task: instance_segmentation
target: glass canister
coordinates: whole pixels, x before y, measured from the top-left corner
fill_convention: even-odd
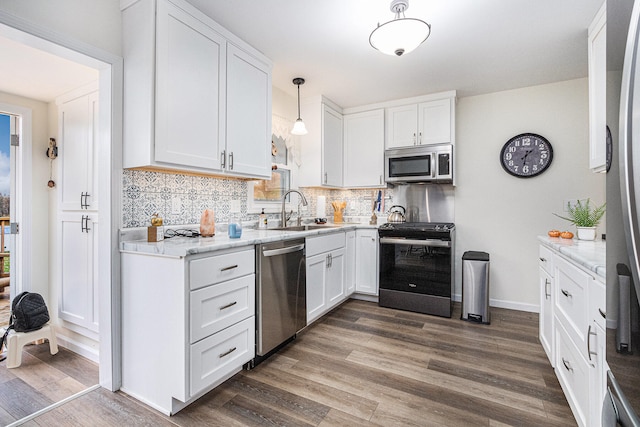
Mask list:
[[[242,225],[239,216],[232,215],[229,219],[228,228],[228,236],[231,238],[240,238],[242,234]]]

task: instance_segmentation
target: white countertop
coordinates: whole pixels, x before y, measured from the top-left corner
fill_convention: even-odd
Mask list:
[[[226,231],[217,232],[215,236],[206,238],[202,237],[193,238],[183,237],[174,237],[158,242],[148,242],[144,240],[123,240],[120,244],[120,252],[134,252],[173,257],[184,257],[188,255],[203,253],[225,249],[291,239],[308,237],[359,228],[376,228],[378,226],[360,223],[344,223],[343,225],[329,224],[324,228],[305,231],[288,231],[268,229],[244,229],[240,238],[229,238]]]
[[[548,247],[562,254],[576,263],[593,272],[604,279],[606,279],[606,242],[601,240],[589,241],[574,239],[553,238],[546,236],[538,236],[538,240]]]

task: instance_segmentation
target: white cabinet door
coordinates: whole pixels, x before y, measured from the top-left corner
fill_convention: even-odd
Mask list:
[[[271,83],[269,66],[229,43],[227,47],[227,114],[226,118],[227,168],[231,173],[271,178]]]
[[[94,332],[98,332],[98,255],[97,235],[98,217],[96,213],[62,212],[59,216],[59,228],[58,233],[60,237],[59,250],[60,275],[59,306],[59,315],[61,319],[82,327]]]
[[[452,124],[451,110],[452,98],[445,99],[422,103],[418,107],[418,145],[425,145],[445,143],[452,142]]]
[[[417,103],[403,106],[388,108],[386,110],[386,149],[410,146],[417,144],[418,114],[418,108]]]
[[[98,210],[97,160],[98,114],[98,92],[94,91],[71,99],[58,101],[60,122],[59,154],[60,170],[60,210]]]
[[[334,187],[341,187],[343,183],[343,121],[342,114],[334,110],[327,105],[323,105],[322,118],[322,128],[323,132],[322,139],[323,144],[322,148],[323,168],[324,173],[322,178],[324,185]]]
[[[384,109],[380,109],[361,113],[344,115],[344,186],[349,188],[358,187],[378,187],[384,184]]]
[[[355,292],[356,278],[356,230],[352,230],[345,233],[346,241],[345,252],[345,280],[346,296],[348,296]]]
[[[593,172],[602,172],[606,166],[606,76],[607,72],[606,65],[606,2],[599,11],[590,26],[588,33],[589,105],[589,129],[590,151],[589,166]]]
[[[553,338],[554,329],[553,302],[553,278],[541,266],[539,269],[540,293],[539,335],[540,342],[549,359],[552,366],[554,366],[555,360],[553,352],[554,351]]]
[[[224,141],[224,122],[226,41],[222,36],[203,23],[171,3],[162,0],[158,1],[156,38],[155,161],[214,170],[221,170],[221,146]]]
[[[327,254],[319,254],[306,258],[306,288],[307,310],[307,322],[308,324],[323,314],[326,306],[325,294],[327,265]]]
[[[356,230],[356,292],[374,295],[378,295],[378,234],[376,229]]]
[[[331,308],[344,300],[345,294],[345,248],[332,251],[328,254],[329,258],[327,267],[326,280],[326,300],[327,308]]]

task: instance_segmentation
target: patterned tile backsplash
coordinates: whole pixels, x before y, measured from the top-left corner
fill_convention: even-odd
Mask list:
[[[240,219],[245,222],[258,221],[258,214],[247,212],[247,181],[236,179],[230,179],[136,170],[124,170],[122,202],[123,206],[123,227],[128,228],[149,226],[152,214],[157,213],[163,218],[166,225],[198,224],[203,209],[214,209],[216,222],[226,223],[229,219],[231,200],[240,201]],[[371,216],[372,197],[376,196],[378,190],[333,190],[313,188],[301,188],[310,204],[302,215],[313,219],[316,215],[316,201],[318,196],[322,195],[326,197],[326,217],[331,220],[333,213],[331,201],[347,201],[347,206],[344,213],[347,216]],[[268,214],[269,220],[280,219],[278,214]],[[392,190],[384,189],[387,202]]]

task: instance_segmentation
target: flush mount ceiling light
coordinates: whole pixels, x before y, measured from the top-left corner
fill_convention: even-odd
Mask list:
[[[390,9],[395,15],[394,19],[381,25],[378,22],[378,27],[373,30],[370,36],[369,41],[372,47],[386,54],[391,55],[401,56],[412,51],[425,41],[429,37],[431,28],[429,24],[419,19],[407,18],[403,14],[408,8],[408,0],[393,0],[390,5]]]
[[[305,82],[304,78],[297,77],[293,79],[293,84],[298,86],[298,117],[290,134],[299,135],[306,135],[308,132],[305,125],[300,116],[300,85],[304,84]]]

